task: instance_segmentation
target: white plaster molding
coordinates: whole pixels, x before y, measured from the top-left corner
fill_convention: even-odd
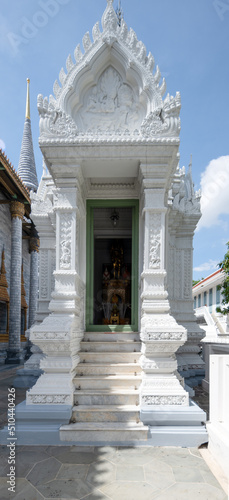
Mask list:
[[[180,123],[179,114],[181,105],[179,92],[174,98],[168,94],[163,103],[162,97],[166,88],[165,79],[159,84],[161,76],[158,66],[153,76],[152,72],[154,61],[151,53],[147,56],[144,44],[138,40],[133,30],[129,31],[123,20],[121,28],[117,24],[117,18],[113,7],[110,3],[105,11],[102,20],[103,32],[101,33],[97,22],[93,29],[93,42],[87,32],[83,39],[84,55],[78,45],[74,54],[76,64],[69,55],[66,62],[67,74],[62,67],[59,76],[60,84],[56,81],[54,85],[54,91],[56,99],[51,95],[49,100],[38,95],[38,108],[40,116],[40,132],[42,140],[60,142],[72,140],[76,142],[82,139],[79,135],[89,136],[89,123],[85,122],[86,114],[78,103],[84,101],[85,110],[90,118],[90,125],[98,134],[97,141],[108,135],[109,141],[115,132],[116,136],[124,133],[142,139],[150,139],[156,136],[166,138],[179,137]],[[113,63],[118,60],[118,64],[127,79],[123,78],[115,67],[110,65],[103,71],[103,75],[99,74],[106,58],[108,54],[113,54]],[[97,86],[90,84],[99,75]],[[108,120],[108,126],[104,130],[103,119]],[[81,114],[81,121],[78,127],[77,119]],[[91,86],[84,95],[84,89],[88,89],[88,82]],[[93,78],[88,75],[93,71]],[[82,94],[79,100],[77,94]]]
[[[49,404],[47,405],[56,404],[64,404],[64,405],[68,404],[72,405],[72,400],[71,396],[64,394],[60,394],[56,393],[58,394],[47,395],[35,394],[29,394],[27,398],[27,404]]]
[[[141,401],[142,405],[158,405],[163,406],[167,405],[178,406],[176,405],[183,406],[187,406],[188,395],[181,395],[183,396],[177,395],[168,395],[170,396],[164,395],[142,395],[141,397]]]
[[[142,355],[140,359],[140,365],[145,373],[154,373],[158,374],[165,373],[174,373],[177,368],[177,361],[174,355],[170,356],[169,358],[160,356],[161,357],[155,357],[152,359],[149,357],[144,356],[146,355]]]
[[[161,214],[150,213],[149,218],[149,261],[148,265],[149,269],[160,269],[161,265]]]
[[[72,253],[71,248],[73,228],[73,219],[72,214],[61,213],[59,217],[60,217],[60,222],[59,220],[60,227],[59,250],[59,263],[60,269],[65,270],[71,270]]]

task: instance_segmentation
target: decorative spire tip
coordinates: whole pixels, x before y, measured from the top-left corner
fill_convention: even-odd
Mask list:
[[[30,97],[29,88],[30,80],[31,79],[27,78],[27,89],[26,106],[26,113],[25,118],[31,119],[30,118]]]
[[[118,22],[118,26],[121,27],[122,23],[122,21],[124,18],[123,11],[121,7],[121,0],[119,0],[118,6],[116,10],[116,13]]]

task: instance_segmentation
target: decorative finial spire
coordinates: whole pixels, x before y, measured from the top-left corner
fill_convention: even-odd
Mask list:
[[[113,31],[115,32],[117,28],[117,16],[115,11],[113,7],[113,0],[107,0],[107,6],[103,14],[102,19],[102,26],[104,31]]]
[[[121,0],[119,0],[118,6],[116,10],[117,19],[118,21],[118,26],[121,27],[122,21],[124,18],[123,11],[121,7]]]
[[[33,146],[31,125],[30,114],[30,105],[29,84],[31,80],[27,79],[27,85],[26,108],[26,113],[24,127],[21,149],[18,170],[17,172],[20,177],[29,190],[37,191],[38,186],[38,182],[35,162]]]
[[[29,88],[30,80],[31,79],[27,78],[27,90],[26,107],[26,113],[25,118],[31,119],[30,118],[30,95]]]

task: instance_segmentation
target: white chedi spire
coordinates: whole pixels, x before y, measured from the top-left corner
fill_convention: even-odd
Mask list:
[[[30,115],[30,101],[29,86],[31,80],[27,79],[27,87],[26,106],[26,110],[25,119],[21,149],[19,163],[17,172],[20,177],[28,189],[33,191],[37,191],[38,186],[38,182],[35,161],[34,155],[32,135]]]

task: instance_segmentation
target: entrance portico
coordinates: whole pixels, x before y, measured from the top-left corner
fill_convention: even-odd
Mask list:
[[[66,65],[68,73],[60,72],[61,88],[57,81],[54,85],[55,97],[45,98],[38,96],[38,108],[40,115],[40,145],[49,173],[43,177],[38,193],[33,196],[32,216],[40,235],[41,247],[40,274],[43,278],[38,310],[38,319],[43,314],[43,321],[31,327],[31,339],[46,355],[40,365],[44,372],[31,390],[27,392],[27,408],[48,413],[66,409],[69,414],[69,423],[60,427],[60,441],[65,442],[106,442],[196,445],[206,441],[203,412],[189,402],[189,395],[177,370],[176,352],[187,341],[187,329],[171,315],[168,291],[168,278],[171,274],[170,226],[173,230],[173,240],[176,245],[176,230],[172,223],[178,212],[180,218],[186,217],[194,228],[199,216],[199,201],[193,190],[187,191],[189,179],[183,177],[179,167],[180,96],[162,98],[165,91],[165,81],[160,85],[160,70],[152,73],[154,62],[152,55],[146,55],[146,49],[124,22],[119,27],[116,15],[110,0],[102,17],[102,33],[97,22],[93,29],[93,42],[87,32],[83,40],[84,55],[77,46],[75,50],[75,63],[68,57]],[[181,288],[191,289],[190,275],[183,275]],[[52,293],[50,285],[53,276],[54,280]],[[55,262],[53,273],[50,262]]]

